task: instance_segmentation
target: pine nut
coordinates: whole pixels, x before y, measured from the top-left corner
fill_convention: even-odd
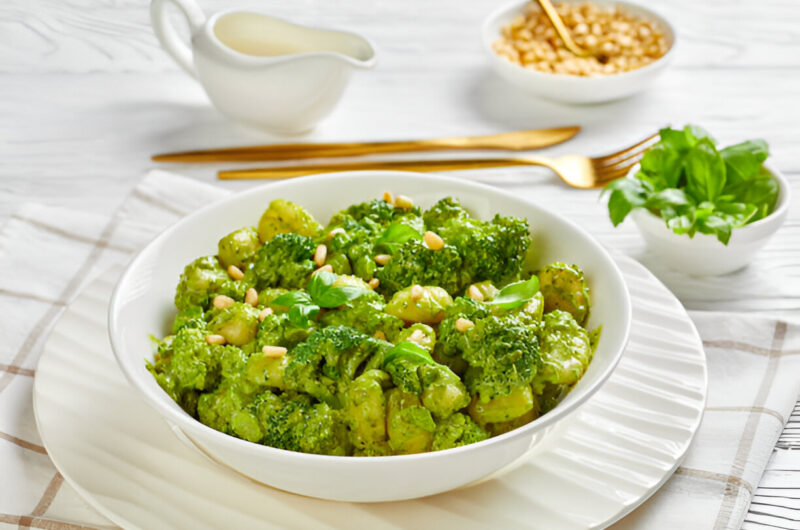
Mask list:
[[[380,285],[380,281],[376,278],[372,278],[368,283],[369,288],[374,290],[375,289]]]
[[[392,204],[394,203],[394,199],[393,195],[389,191],[385,191],[383,194],[382,199],[386,202]]]
[[[412,199],[403,195],[399,195],[395,198],[394,205],[396,208],[405,209],[412,209],[414,205]]]
[[[255,307],[258,305],[258,291],[254,288],[249,288],[245,295],[245,303]]]
[[[272,308],[268,307],[263,309],[262,309],[258,317],[259,321],[262,322],[270,315],[274,312]]]
[[[387,337],[386,336],[384,332],[380,330],[379,330],[374,333],[373,337],[380,340],[384,340],[385,341]]]
[[[322,271],[329,272],[333,272],[333,267],[329,264],[325,265],[324,265],[315,270],[314,273],[320,272]]]
[[[328,239],[332,239],[338,234],[345,234],[346,232],[343,228],[339,227],[330,231],[327,236]]]
[[[318,267],[324,266],[327,255],[327,248],[325,244],[321,244],[317,246],[315,251],[313,260]]]
[[[413,301],[417,301],[423,296],[424,292],[421,286],[417,284],[413,285],[410,292],[411,298]]]
[[[391,257],[391,255],[385,254],[379,254],[374,257],[374,261],[378,264],[384,266],[390,261]]]
[[[437,234],[431,231],[427,231],[424,235],[424,241],[428,248],[434,251],[437,251],[443,248],[444,242],[442,238]]]
[[[469,298],[480,302],[484,302],[484,297],[482,293],[476,285],[470,285],[467,292]]]
[[[206,335],[205,339],[206,343],[211,344],[223,345],[227,342],[224,336],[216,334]]]
[[[458,318],[455,323],[456,330],[462,333],[473,327],[474,327],[474,323],[470,320],[463,318]]]
[[[225,295],[216,295],[213,300],[213,306],[218,309],[222,310],[232,306],[235,302],[233,299]]]
[[[275,358],[279,358],[284,356],[287,352],[287,348],[278,346],[271,346],[267,345],[262,347],[262,352],[266,357]]]
[[[227,269],[229,276],[234,280],[238,281],[244,279],[244,274],[239,267],[234,265],[230,265]]]

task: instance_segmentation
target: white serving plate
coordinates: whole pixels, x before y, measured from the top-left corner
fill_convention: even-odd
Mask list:
[[[109,307],[109,337],[123,373],[150,406],[189,437],[203,452],[257,481],[294,493],[331,500],[369,502],[395,501],[432,495],[472,483],[516,461],[545,441],[550,431],[567,418],[604,384],[617,364],[629,335],[631,314],[630,297],[622,275],[605,249],[588,233],[556,212],[498,189],[450,177],[405,172],[365,171],[310,176],[256,187],[214,203],[190,215],[160,234],[132,260],[119,281]],[[448,450],[409,455],[362,458],[306,454],[248,442],[214,430],[191,417],[163,391],[145,367],[144,358],[154,353],[151,336],[162,337],[168,334],[175,312],[173,298],[178,279],[186,264],[201,256],[217,253],[217,240],[234,230],[255,224],[271,200],[281,198],[301,204],[322,223],[346,205],[381,197],[386,190],[411,197],[420,206],[426,209],[445,196],[455,196],[476,217],[489,220],[496,214],[528,218],[532,233],[536,268],[558,261],[577,264],[583,269],[593,300],[587,328],[603,327],[602,336],[586,373],[557,407],[528,424],[484,441]]]
[[[634,311],[631,339],[622,359],[606,385],[553,436],[548,447],[516,469],[478,485],[419,500],[374,504],[331,502],[298,496],[264,486],[210,461],[184,445],[162,419],[126,381],[112,355],[106,336],[107,301],[121,270],[113,270],[90,285],[63,314],[44,347],[34,382],[34,410],[41,438],[53,462],[65,478],[94,508],[124,528],[318,528],[413,529],[435,526],[440,529],[524,528],[548,530],[601,528],[623,517],[655,492],[679,465],[699,426],[706,397],[707,381],[705,355],[696,329],[676,298],[646,269],[627,257],[616,259],[631,290]]]

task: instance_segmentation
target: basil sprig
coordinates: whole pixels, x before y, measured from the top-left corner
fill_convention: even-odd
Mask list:
[[[334,286],[337,276],[334,272],[320,271],[312,275],[306,291],[292,291],[281,295],[273,300],[272,305],[289,307],[288,318],[293,326],[306,329],[310,326],[310,321],[316,318],[321,308],[335,308],[355,299],[366,293],[367,289],[354,286]]]
[[[732,230],[765,217],[774,210],[780,186],[762,165],[769,154],[767,143],[762,140],[750,140],[720,149],[708,132],[697,126],[687,126],[683,129],[661,129],[660,140],[647,151],[641,161],[641,168],[634,177],[615,180],[607,185],[603,193],[610,192],[608,210],[611,221],[615,226],[621,223],[633,209],[643,208],[661,217],[673,232],[693,237],[696,232],[714,235],[724,244],[728,244]]]
[[[501,289],[494,298],[486,303],[497,306],[503,309],[513,309],[521,306],[531,300],[539,290],[539,281],[538,277],[534,275],[530,279],[517,282],[508,285]]]
[[[402,341],[393,347],[384,357],[383,366],[385,369],[398,360],[407,360],[417,365],[422,364],[432,365],[436,364],[428,351],[412,341]]]

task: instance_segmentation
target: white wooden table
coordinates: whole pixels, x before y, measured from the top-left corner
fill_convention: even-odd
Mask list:
[[[240,3],[301,22],[352,29],[373,37],[379,48],[379,67],[356,77],[338,110],[307,139],[322,140],[413,138],[488,133],[514,129],[580,124],[585,130],[573,140],[549,152],[597,154],[631,143],[665,124],[701,123],[724,142],[759,136],[770,141],[773,163],[788,175],[796,192],[800,183],[800,135],[797,131],[800,114],[800,4],[795,0],[676,0],[669,2],[646,1],[673,21],[680,35],[676,65],[648,92],[627,100],[604,105],[568,107],[535,99],[506,85],[489,71],[478,39],[481,20],[498,4],[489,0],[390,1],[244,0]],[[29,201],[110,214],[152,164],[148,156],[157,152],[215,146],[267,143],[275,139],[230,124],[211,108],[201,90],[160,50],[150,29],[146,0],[5,0],[0,3],[0,224],[10,217],[21,202]],[[744,527],[800,529],[800,408],[796,410],[774,454]],[[538,181],[555,178],[543,171],[526,171],[524,181],[497,182],[491,170],[481,175],[481,179],[525,192]],[[204,181],[215,181],[215,166],[179,166],[171,169]],[[200,0],[206,12],[240,2]],[[235,190],[254,185],[243,181],[218,183]]]

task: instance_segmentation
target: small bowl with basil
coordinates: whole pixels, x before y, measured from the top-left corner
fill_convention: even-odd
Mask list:
[[[749,140],[722,148],[702,127],[688,125],[682,129],[667,128],[660,131],[660,140],[647,151],[640,164],[633,168],[626,178],[611,182],[603,192],[609,193],[608,210],[612,223],[617,227],[630,213],[650,249],[663,262],[675,270],[698,276],[726,274],[745,267],[786,220],[790,199],[790,187],[786,177],[766,161],[769,155],[767,142],[760,140]]]

